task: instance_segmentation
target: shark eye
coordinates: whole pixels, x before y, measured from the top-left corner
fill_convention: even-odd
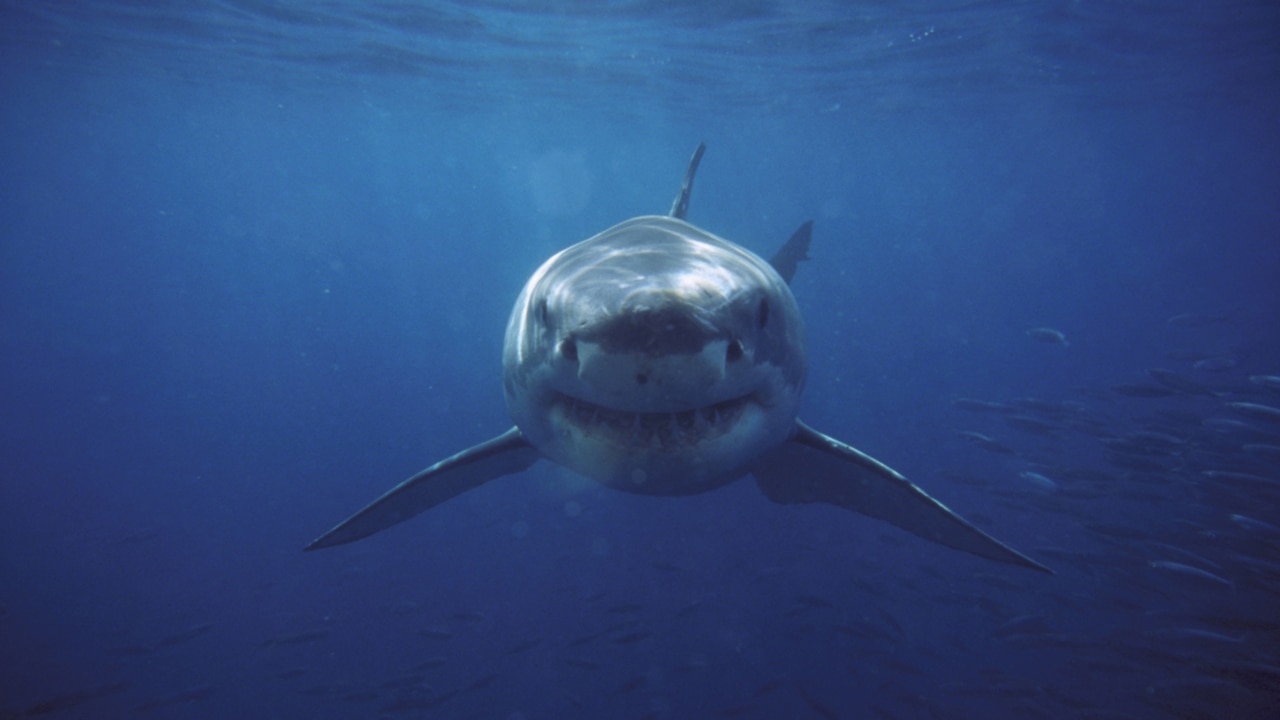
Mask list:
[[[767,299],[761,299],[758,311],[758,316],[757,320],[759,326],[762,330],[768,323],[770,310],[769,304]]]
[[[562,341],[559,347],[559,351],[562,357],[571,362],[577,363],[578,359],[578,354],[575,340],[571,336]]]
[[[726,353],[726,361],[732,363],[742,358],[744,351],[742,344],[739,340],[733,340],[728,345]]]

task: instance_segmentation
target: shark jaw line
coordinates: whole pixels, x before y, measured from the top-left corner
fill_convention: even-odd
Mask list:
[[[582,439],[611,446],[630,453],[654,453],[688,451],[732,433],[750,405],[761,405],[753,395],[745,395],[698,408],[665,412],[636,412],[619,410],[596,404],[558,392],[554,398],[549,415],[553,425],[569,430]]]
[[[543,452],[560,464],[606,486],[631,493],[658,496],[691,495],[710,491],[740,478],[763,450],[775,445],[782,435],[771,421],[783,408],[769,408],[757,392],[691,409],[657,412],[640,412],[604,407],[556,392],[539,418]],[[788,427],[795,422],[792,414]]]

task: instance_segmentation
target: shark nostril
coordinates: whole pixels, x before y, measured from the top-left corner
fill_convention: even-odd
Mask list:
[[[559,349],[561,356],[570,361],[576,363],[578,360],[578,354],[575,340],[571,337],[561,342]]]

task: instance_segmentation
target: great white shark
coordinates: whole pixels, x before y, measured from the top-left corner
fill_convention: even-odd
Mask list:
[[[549,460],[614,489],[646,495],[679,496],[707,492],[751,474],[766,497],[778,503],[826,503],[880,519],[930,541],[988,559],[1043,571],[1052,571],[973,526],[884,463],[801,422],[797,415],[808,369],[802,316],[788,285],[800,261],[806,260],[812,225],[806,221],[770,261],[685,221],[693,181],[705,147],[698,145],[669,215],[630,218],[551,257],[527,280],[507,325],[503,358],[504,395],[514,428],[439,462],[408,479],[306,546],[313,550],[352,542],[391,527],[495,478],[523,471],[540,459]]]

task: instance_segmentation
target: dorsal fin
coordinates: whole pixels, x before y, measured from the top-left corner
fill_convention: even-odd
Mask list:
[[[688,206],[693,183],[700,161],[705,150],[705,143],[700,142],[692,156],[682,182],[681,189],[672,206],[668,216],[683,220],[687,218]]]
[[[805,221],[792,235],[780,250],[770,260],[770,264],[789,285],[800,262],[808,260],[808,250],[811,238],[812,221]],[[673,203],[668,216],[683,220],[687,219],[688,208],[694,180],[701,160],[706,148],[705,142],[700,142],[690,160],[678,194]]]
[[[803,223],[793,234],[780,250],[769,260],[770,264],[789,285],[800,262],[809,259],[807,252],[810,244],[813,221],[809,220]]]

